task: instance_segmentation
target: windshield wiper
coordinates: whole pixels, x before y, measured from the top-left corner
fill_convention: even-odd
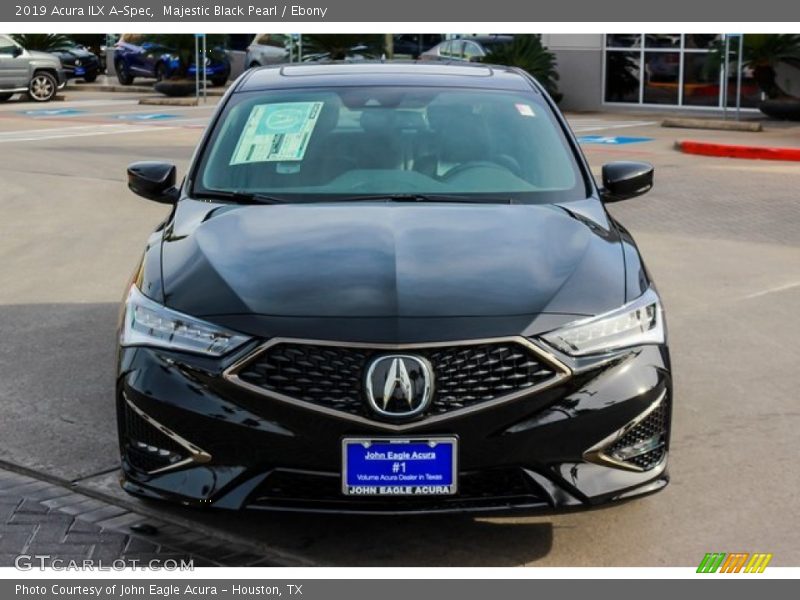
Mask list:
[[[286,203],[297,204],[336,202],[367,202],[371,201],[400,202],[439,202],[462,203],[495,204],[515,204],[513,198],[477,197],[470,195],[446,194],[416,194],[412,193],[394,194],[369,194],[343,197],[335,195],[322,194],[311,199],[293,200],[258,193],[220,190],[212,191],[196,192],[193,197],[200,199],[220,200],[240,204],[282,204]]]
[[[378,201],[397,202],[441,202],[464,203],[499,204],[514,204],[515,202],[512,198],[482,197],[477,197],[469,195],[447,194],[404,193],[402,194],[381,194],[361,195],[349,197],[336,197],[331,201],[342,202]]]
[[[247,192],[229,191],[209,191],[205,192],[197,192],[192,196],[199,199],[220,200],[240,204],[258,205],[265,204],[281,204],[286,203],[286,200],[273,196],[256,193]]]

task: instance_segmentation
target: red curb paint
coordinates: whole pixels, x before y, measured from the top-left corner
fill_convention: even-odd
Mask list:
[[[676,142],[677,149],[685,153],[709,156],[747,159],[793,161],[800,161],[800,148],[772,147],[747,146],[711,143],[687,140]]]

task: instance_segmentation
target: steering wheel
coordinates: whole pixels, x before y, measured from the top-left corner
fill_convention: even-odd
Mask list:
[[[506,166],[496,162],[484,160],[478,160],[474,161],[470,161],[457,165],[445,173],[441,178],[442,180],[446,181],[466,171],[483,168],[484,169],[500,170],[513,173],[513,170]]]

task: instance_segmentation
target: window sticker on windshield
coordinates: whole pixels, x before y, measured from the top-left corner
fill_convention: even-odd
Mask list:
[[[522,116],[533,117],[535,116],[534,110],[529,104],[518,103],[515,105],[518,111]]]
[[[230,165],[260,162],[301,161],[304,156],[313,131],[324,103],[320,102],[289,102],[283,103],[256,105],[252,109],[233,154]]]

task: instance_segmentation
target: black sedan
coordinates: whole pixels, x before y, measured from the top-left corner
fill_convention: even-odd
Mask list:
[[[251,69],[239,78],[224,97],[181,185],[172,164],[145,162],[128,167],[129,186],[137,195],[170,205],[170,215],[152,235],[127,292],[120,326],[116,399],[125,490],[135,494],[197,506],[374,513],[559,509],[590,506],[656,491],[666,486],[672,395],[670,363],[662,303],[630,234],[606,212],[605,204],[644,194],[653,184],[650,164],[621,162],[605,165],[599,188],[565,120],[538,82],[518,69],[491,66],[363,62],[358,64],[300,65]]]
[[[93,53],[85,47],[74,42],[68,41],[57,48],[51,50],[51,53],[59,57],[61,61],[66,75],[68,79],[82,79],[88,83],[94,82],[102,71],[101,61],[97,55]]]

